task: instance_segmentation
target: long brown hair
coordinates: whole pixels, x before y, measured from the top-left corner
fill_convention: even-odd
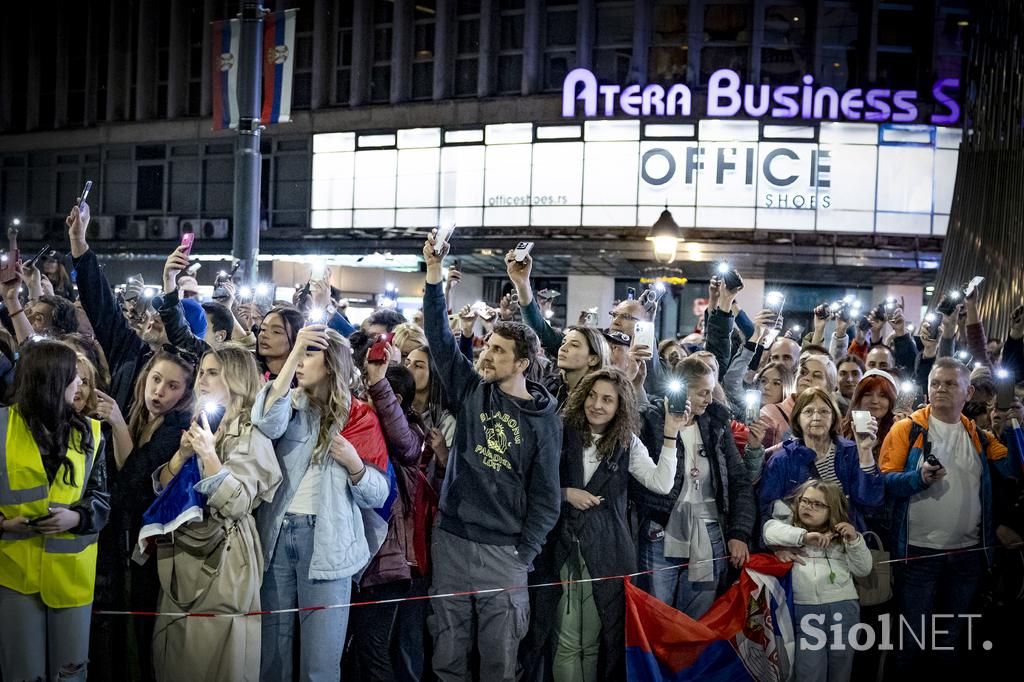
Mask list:
[[[842,422],[842,432],[844,436],[851,439],[855,438],[852,423],[852,411],[862,409],[861,404],[866,393],[875,390],[880,390],[889,402],[889,408],[885,416],[879,421],[876,444],[874,450],[877,455],[894,422],[894,416],[893,412],[897,399],[897,392],[891,381],[881,376],[874,375],[863,378],[858,384],[851,400],[849,410]]]
[[[193,364],[179,355],[161,349],[154,354],[143,368],[136,380],[133,393],[133,402],[129,414],[129,429],[134,444],[139,445],[143,431],[151,419],[145,404],[145,389],[148,376],[157,362],[166,361],[171,363],[182,369],[185,374],[184,384],[185,391],[177,404],[167,412],[191,410],[194,398],[193,388],[196,370]]]
[[[639,431],[639,412],[635,391],[631,382],[622,371],[614,368],[605,368],[586,375],[570,394],[563,409],[563,418],[566,425],[574,429],[584,450],[592,444],[592,432],[585,413],[585,402],[597,381],[605,381],[613,385],[617,391],[619,402],[617,411],[597,444],[597,457],[602,460],[613,454],[616,446],[629,447],[634,433]]]
[[[320,422],[314,453],[314,461],[320,464],[332,440],[347,424],[352,400],[351,385],[354,369],[352,353],[348,340],[333,329],[327,329],[328,347],[323,353],[327,381],[329,385],[327,401],[319,400],[312,391],[302,390],[308,398],[310,408],[319,414]]]

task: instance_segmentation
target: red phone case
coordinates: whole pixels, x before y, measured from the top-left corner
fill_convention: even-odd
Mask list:
[[[189,256],[195,237],[194,233],[188,232],[190,233],[184,233],[181,238],[181,245],[183,248],[183,255],[187,257]]]

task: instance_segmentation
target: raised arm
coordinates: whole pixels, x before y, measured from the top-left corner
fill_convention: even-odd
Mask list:
[[[552,328],[545,319],[533,295],[530,279],[532,274],[533,256],[527,255],[522,263],[516,262],[513,250],[505,255],[506,270],[510,280],[516,288],[519,298],[523,321],[536,332],[543,348],[549,356],[556,358],[564,336]]]

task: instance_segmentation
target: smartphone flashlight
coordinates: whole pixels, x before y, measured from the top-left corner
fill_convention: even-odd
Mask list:
[[[270,289],[268,285],[264,283],[260,283],[256,285],[255,290],[256,295],[261,296],[266,296],[270,294]]]

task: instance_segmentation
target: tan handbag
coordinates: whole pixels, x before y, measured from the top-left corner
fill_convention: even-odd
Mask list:
[[[861,606],[876,606],[886,602],[892,598],[892,574],[890,561],[890,553],[885,549],[880,536],[872,531],[867,531],[863,533],[866,544],[869,536],[873,537],[878,549],[870,549],[873,564],[871,572],[865,577],[853,577],[858,594]]]

